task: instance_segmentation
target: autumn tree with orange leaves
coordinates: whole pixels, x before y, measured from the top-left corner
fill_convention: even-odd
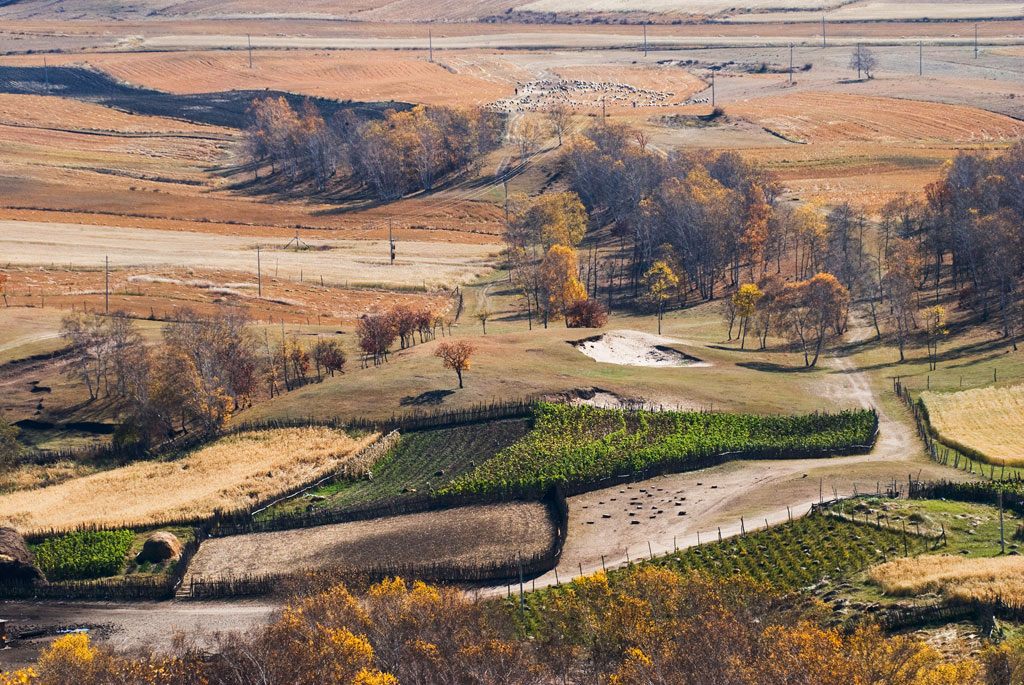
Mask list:
[[[470,358],[476,348],[472,345],[463,341],[456,342],[441,342],[435,350],[434,356],[440,358],[444,367],[455,371],[457,375],[459,383],[459,389],[463,388],[463,372],[470,369]]]

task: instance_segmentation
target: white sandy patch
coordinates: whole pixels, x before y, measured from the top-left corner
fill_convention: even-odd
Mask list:
[[[679,340],[631,330],[610,331],[599,337],[578,341],[575,346],[584,354],[599,362],[634,366],[677,367],[711,366],[708,364],[667,346],[684,342]]]

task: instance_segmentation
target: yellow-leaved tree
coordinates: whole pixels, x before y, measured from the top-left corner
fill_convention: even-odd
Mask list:
[[[666,261],[656,261],[644,275],[644,280],[647,286],[651,298],[657,303],[658,311],[658,334],[661,335],[661,327],[664,305],[675,293],[679,285],[679,279]]]
[[[740,287],[737,292],[733,294],[732,301],[736,315],[740,320],[740,327],[741,349],[744,349],[746,336],[750,321],[756,312],[758,304],[765,295],[756,284],[748,283]]]
[[[565,317],[566,326],[568,327],[568,310],[574,302],[587,299],[587,292],[577,277],[578,263],[576,251],[564,245],[556,244],[547,251],[541,265],[541,286],[546,295],[547,308],[544,314],[544,323],[547,328],[548,314],[559,314]]]

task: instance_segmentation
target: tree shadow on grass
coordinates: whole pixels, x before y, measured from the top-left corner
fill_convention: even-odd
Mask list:
[[[783,365],[770,362],[754,361],[748,361],[744,362],[739,362],[735,365],[753,370],[774,373],[804,373],[816,371],[816,367],[797,366]]]
[[[416,396],[405,396],[400,401],[400,406],[434,406],[442,404],[445,398],[450,395],[454,394],[454,390],[431,390]]]

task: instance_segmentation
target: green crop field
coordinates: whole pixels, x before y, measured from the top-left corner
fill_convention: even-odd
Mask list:
[[[860,445],[872,444],[877,421],[873,412],[866,410],[796,416],[766,416],[689,412],[632,412],[542,403],[537,406],[533,429],[527,436],[443,489],[443,494],[480,494],[516,489],[544,489],[555,484],[587,484],[616,474],[633,474],[676,465],[704,457],[732,453],[738,458],[774,458],[824,456]]]
[[[125,565],[127,554],[137,534],[130,530],[77,532],[47,539],[37,545],[31,546],[38,566],[50,581],[94,579],[119,574]]]
[[[296,512],[310,505],[311,498],[315,509],[331,509],[374,504],[413,494],[429,492],[430,488],[439,488],[483,463],[527,434],[531,427],[529,419],[512,419],[499,421],[404,433],[398,444],[371,466],[372,480],[342,481],[331,483],[312,492],[308,496],[286,501],[262,513],[261,518]]]

